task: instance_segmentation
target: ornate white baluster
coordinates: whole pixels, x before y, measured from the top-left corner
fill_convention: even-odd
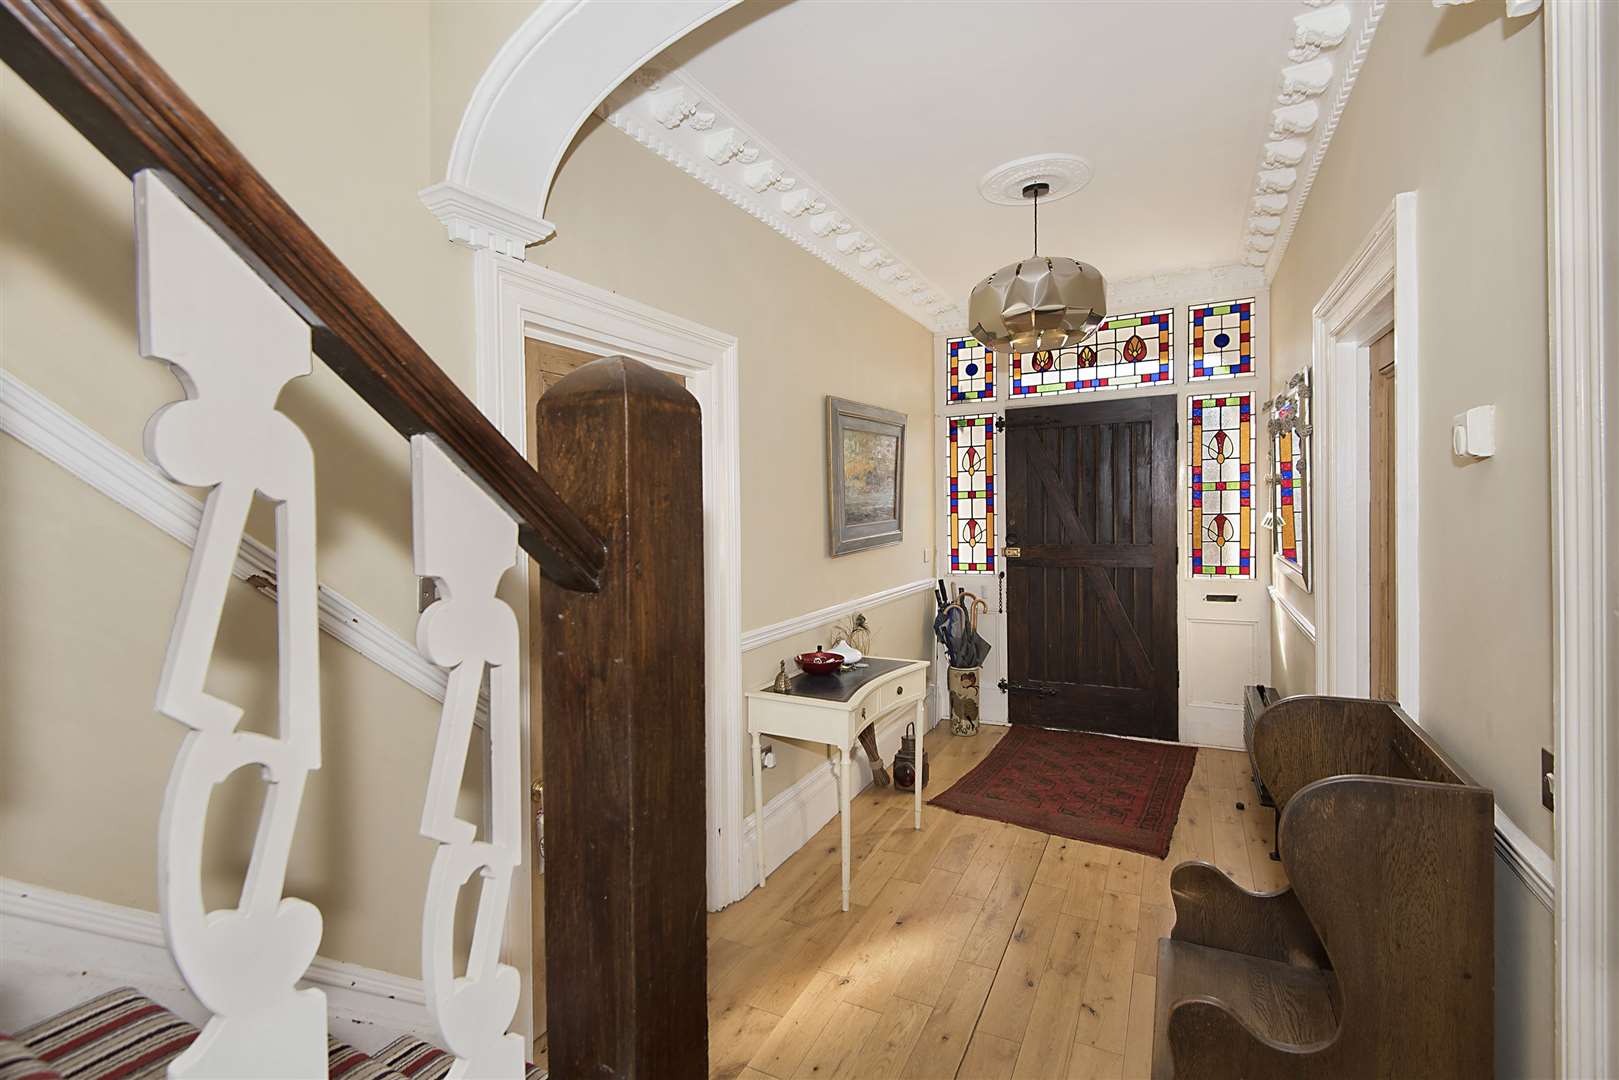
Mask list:
[[[320,944],[322,920],[314,905],[281,895],[306,773],[320,765],[313,455],[304,434],[274,406],[287,382],[310,372],[310,329],[153,172],[135,176],[141,354],[168,362],[188,395],[156,412],[146,427],[146,454],[174,482],[210,488],[157,694],[157,710],[192,729],[181,745],[164,800],[160,826],[159,879],[163,923],[169,947],[188,986],[214,1015],[192,1046],[169,1066],[170,1077],[325,1077],[326,1015],[324,994],[295,987]],[[255,491],[276,504],[279,650],[279,724],[275,737],[235,731],[243,710],[203,689],[235,557]],[[215,785],[244,766],[256,766],[268,789],[237,908],[206,912],[202,892],[202,853],[209,799]]]
[[[417,574],[437,578],[448,596],[430,605],[418,623],[418,646],[428,659],[450,670],[422,820],[422,834],[441,843],[431,869],[423,920],[422,963],[427,1003],[447,1048],[458,1057],[449,1077],[522,1077],[525,1061],[523,1037],[507,1032],[520,996],[520,974],[499,960],[512,877],[520,862],[524,823],[520,788],[518,708],[518,628],[514,613],[494,595],[502,575],[516,563],[517,527],[509,515],[467,476],[429,436],[412,437],[414,554]],[[476,841],[476,827],[455,815],[485,665],[490,672],[489,745],[491,832],[488,841]],[[476,873],[483,877],[466,976],[454,976],[454,921],[459,888]]]

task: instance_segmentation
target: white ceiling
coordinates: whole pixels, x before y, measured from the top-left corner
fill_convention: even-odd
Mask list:
[[[1096,171],[1087,189],[1041,208],[1041,251],[1092,261],[1113,281],[1177,269],[1240,263],[1256,176],[1276,105],[1280,70],[1294,41],[1295,16],[1312,8],[1299,0],[1100,0],[1067,3],[1018,0],[869,0],[863,3],[802,0],[779,4],[753,0],[723,15],[665,53],[657,63],[687,72],[720,102],[727,113],[808,171],[819,186],[899,258],[954,299],[963,300],[977,279],[1030,250],[1029,212],[987,203],[977,191],[981,175],[1009,159],[1044,153],[1080,154]]]

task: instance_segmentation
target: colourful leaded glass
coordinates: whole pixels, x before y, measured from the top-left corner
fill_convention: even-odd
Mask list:
[[[1196,305],[1189,308],[1188,318],[1191,344],[1189,381],[1226,378],[1253,372],[1253,298],[1238,300]]]
[[[950,339],[946,344],[948,384],[947,404],[977,401],[989,401],[995,398],[994,375],[994,355],[982,344],[972,337]]]
[[[1310,417],[1310,381],[1308,369],[1290,377],[1287,389],[1270,403],[1270,427],[1275,465],[1273,514],[1276,537],[1275,553],[1282,563],[1301,574],[1306,588],[1310,588],[1310,503],[1309,451],[1312,431]]]
[[[1193,397],[1189,399],[1189,435],[1188,439],[1191,573],[1195,576],[1252,577],[1255,524],[1253,516],[1253,478],[1254,456],[1253,395],[1248,393]]]
[[[1084,344],[1058,350],[1011,355],[1011,397],[1058,394],[1172,382],[1173,309],[1109,316]]]
[[[994,516],[995,510],[995,469],[994,448],[996,416],[991,415],[952,416],[949,420],[949,455],[948,474],[950,565],[952,573],[993,572],[995,568]]]

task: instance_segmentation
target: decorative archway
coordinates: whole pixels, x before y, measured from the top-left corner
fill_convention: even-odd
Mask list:
[[[453,241],[521,260],[526,246],[551,236],[556,228],[543,217],[551,186],[567,148],[587,118],[611,91],[665,48],[741,0],[685,0],[681,3],[625,3],[620,0],[545,0],[503,46],[480,79],[465,110],[452,147],[445,180],[421,191],[422,202],[446,225]]]

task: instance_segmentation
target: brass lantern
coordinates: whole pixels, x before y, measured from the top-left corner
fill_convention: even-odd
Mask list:
[[[1038,199],[1050,190],[1049,184],[1038,182],[1027,185],[1022,192],[1034,205],[1034,255],[1001,268],[973,289],[969,304],[970,333],[990,350],[1022,353],[1058,349],[1078,344],[1090,337],[1106,316],[1105,280],[1096,267],[1067,258],[1038,255]]]

